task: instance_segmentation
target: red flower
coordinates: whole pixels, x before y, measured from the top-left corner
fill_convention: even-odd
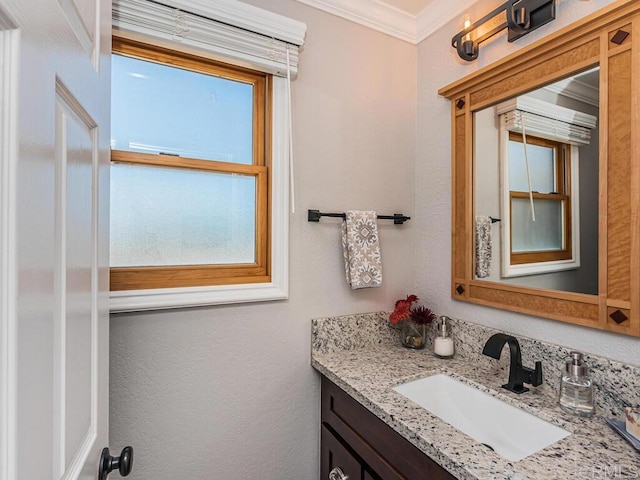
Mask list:
[[[407,296],[406,300],[400,300],[396,301],[395,306],[394,312],[390,315],[389,319],[391,324],[396,325],[401,321],[411,316],[410,308],[413,303],[418,300],[417,296],[412,294]]]
[[[414,308],[410,312],[410,317],[416,324],[421,325],[426,325],[430,323],[435,319],[436,315],[428,308],[424,306],[419,306]]]

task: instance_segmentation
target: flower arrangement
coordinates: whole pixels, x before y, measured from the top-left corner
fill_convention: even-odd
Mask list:
[[[402,329],[402,345],[409,348],[424,348],[426,341],[426,326],[432,322],[436,316],[430,309],[424,306],[412,306],[418,300],[418,296],[412,294],[407,296],[407,298],[396,301],[394,310],[389,318],[391,325],[401,325]]]
[[[431,323],[435,319],[436,315],[431,310],[424,306],[417,306],[412,308],[413,303],[420,299],[415,295],[411,294],[405,300],[401,299],[396,301],[394,310],[389,318],[391,325],[398,325],[402,320],[410,319],[418,325],[426,325]]]

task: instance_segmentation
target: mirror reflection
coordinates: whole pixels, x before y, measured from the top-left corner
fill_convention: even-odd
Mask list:
[[[589,294],[598,294],[598,195],[599,155],[598,132],[599,68],[594,68],[563,80],[474,113],[474,153],[475,278],[523,286]]]

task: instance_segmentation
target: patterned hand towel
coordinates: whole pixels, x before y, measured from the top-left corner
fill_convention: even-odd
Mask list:
[[[478,215],[476,218],[476,237],[475,241],[476,261],[476,278],[484,278],[489,276],[492,256],[492,247],[491,228],[492,226],[491,217],[483,215]]]
[[[345,220],[342,225],[342,240],[344,260],[347,283],[354,289],[382,286],[382,269],[377,227],[377,216],[375,211],[347,211]]]

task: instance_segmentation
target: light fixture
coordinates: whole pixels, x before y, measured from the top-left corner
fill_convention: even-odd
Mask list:
[[[545,24],[555,19],[555,0],[507,0],[506,2],[472,24],[469,20],[465,21],[463,30],[454,36],[452,40],[452,46],[456,49],[459,56],[466,61],[473,61],[478,57],[479,49],[479,44],[506,28],[508,29],[508,41],[512,42]]]

